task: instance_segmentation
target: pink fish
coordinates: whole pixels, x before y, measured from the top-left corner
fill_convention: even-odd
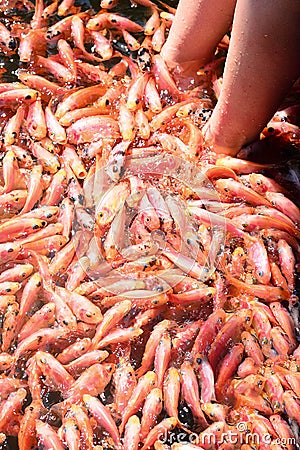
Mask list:
[[[43,100],[49,101],[53,95],[61,95],[65,93],[65,89],[54,82],[50,81],[46,78],[39,75],[33,74],[26,72],[19,72],[18,77],[25,85],[34,90],[38,91],[38,92]]]
[[[93,324],[97,324],[101,321],[103,317],[100,309],[89,300],[89,299],[74,292],[71,292],[61,287],[57,287],[57,290],[62,299],[67,303],[76,316],[78,320],[84,321],[84,322]]]
[[[41,99],[39,98],[33,102],[29,105],[26,120],[27,129],[32,138],[36,140],[40,140],[45,137],[46,137],[47,131],[46,121],[44,111],[42,107]]]
[[[207,428],[208,424],[201,409],[200,403],[199,386],[197,378],[192,366],[189,362],[185,361],[180,368],[181,377],[182,393],[183,397],[188,405],[191,409],[193,415],[201,427],[202,428]]]
[[[131,309],[132,304],[130,300],[123,300],[123,301],[108,309],[105,313],[102,321],[98,325],[94,336],[92,340],[92,348],[97,348],[99,343],[102,339],[110,330],[114,328],[117,323],[122,320]]]
[[[157,423],[157,419],[160,414],[162,410],[162,404],[163,400],[162,396],[162,392],[160,388],[153,388],[149,393],[145,401],[142,412],[140,436],[141,442],[145,439],[153,426]]]
[[[19,104],[24,103],[29,104],[37,100],[39,94],[36,90],[32,89],[22,89],[18,88],[20,89],[14,89],[2,92],[0,92],[0,106],[3,106],[8,104],[8,103],[12,106],[21,105]]]
[[[45,119],[49,137],[55,143],[61,144],[65,144],[67,141],[66,133],[65,130],[59,122],[49,106],[48,105],[45,109]]]
[[[208,403],[215,400],[215,394],[214,375],[213,371],[206,357],[200,354],[196,354],[194,358],[194,369],[201,383],[201,402]]]
[[[155,442],[160,437],[164,435],[175,427],[177,423],[177,419],[173,417],[169,417],[169,418],[164,419],[153,428],[151,430],[146,438],[142,447],[141,450],[145,450],[151,447]]]
[[[77,69],[76,65],[73,51],[71,47],[67,41],[63,39],[61,39],[57,42],[57,46],[59,54],[62,60],[68,69],[73,75],[73,79],[72,82],[75,82],[77,77]],[[60,4],[61,8],[62,4]]]
[[[36,352],[35,357],[37,364],[43,375],[45,379],[45,383],[51,388],[55,390],[59,389],[64,397],[66,394],[74,384],[74,380],[72,376],[68,373],[61,363],[53,356],[49,353],[40,350]]]
[[[62,428],[62,432],[64,443],[65,441],[69,450],[79,450],[80,448],[80,442],[81,438],[80,435],[80,431],[75,420],[73,418],[69,417],[63,421]]]
[[[252,311],[243,309],[245,310],[240,310],[228,319],[218,333],[214,341],[211,346],[208,356],[211,366],[215,372],[217,365],[227,352],[231,345],[239,341],[242,331],[250,326],[252,317]]]
[[[137,384],[135,372],[127,356],[121,356],[114,375],[115,395],[115,399],[116,409],[119,414],[122,414],[127,405],[130,398]]]
[[[23,388],[19,388],[19,389],[9,395],[8,398],[1,403],[0,422],[0,430],[4,430],[9,423],[13,418],[14,414],[21,410],[24,401],[27,395],[27,391]]]
[[[115,139],[119,137],[119,127],[117,122],[112,118],[108,116],[91,116],[86,118],[80,119],[75,122],[67,129],[67,133],[68,141],[73,144],[78,144],[92,142],[100,139],[101,138],[113,138]]]
[[[62,442],[55,431],[49,424],[45,423],[40,420],[36,420],[36,431],[39,443],[47,450],[55,449],[56,450],[63,450],[64,446]]]
[[[293,292],[295,285],[295,265],[296,261],[292,249],[288,243],[284,239],[280,239],[277,244],[277,248],[278,252],[280,266],[281,270],[287,281],[289,290]]]
[[[125,427],[125,430],[123,444],[123,449],[126,450],[138,450],[138,448],[140,440],[140,431],[141,427],[140,420],[137,415],[132,415],[129,419]]]
[[[154,361],[154,370],[157,376],[157,387],[160,388],[162,387],[164,376],[169,364],[171,357],[171,339],[168,332],[165,332],[162,336],[160,340],[156,349]]]
[[[99,399],[90,395],[87,394],[83,395],[83,400],[86,407],[96,420],[99,425],[103,427],[111,436],[117,447],[117,448],[121,448],[120,440],[120,436],[118,430],[114,421],[108,409],[103,405]]]
[[[254,243],[249,245],[247,252],[250,264],[253,265],[253,273],[255,277],[260,284],[269,284],[271,276],[270,262],[268,256],[267,251],[263,242],[261,239],[257,239]]]
[[[64,404],[68,407],[75,403],[80,402],[85,394],[95,395],[96,396],[102,393],[105,389],[111,379],[114,368],[114,364],[105,363],[101,364],[95,363],[89,367],[85,369],[70,387],[65,394],[65,399]]]
[[[55,303],[48,303],[41,307],[38,311],[33,314],[21,329],[18,337],[19,341],[21,341],[35,332],[43,328],[49,327],[53,325],[55,321]]]
[[[160,18],[159,13],[156,7],[152,7],[151,10],[152,13],[150,17],[147,21],[144,27],[144,34],[147,35],[153,35],[160,25]]]
[[[139,379],[138,383],[134,389],[123,412],[122,417],[122,422],[119,428],[120,435],[122,435],[125,426],[129,418],[138,411],[149,393],[156,384],[156,377],[155,372],[149,371]]]
[[[157,55],[153,56],[152,62],[153,60],[152,72],[155,78],[157,84],[160,90],[162,91],[166,90],[170,96],[177,100],[180,99],[180,93],[167,67],[161,56],[157,54]]]
[[[164,320],[155,325],[146,344],[142,360],[141,365],[137,372],[139,377],[143,375],[150,369],[155,357],[155,352],[158,345],[161,339],[164,334],[171,326],[172,322],[168,320]]]
[[[75,377],[79,376],[88,368],[93,364],[100,363],[106,359],[110,354],[106,351],[96,350],[92,350],[86,352],[77,358],[73,360],[67,364],[65,364],[65,367],[71,375]]]
[[[4,143],[6,146],[14,144],[17,139],[18,139],[21,128],[22,125],[25,117],[26,111],[26,106],[24,105],[20,105],[17,110],[15,115],[12,116],[9,120],[5,126],[4,131]]]
[[[239,343],[234,345],[227,355],[225,357],[221,363],[216,381],[215,387],[217,398],[220,402],[224,398],[225,392],[223,392],[224,386],[227,380],[233,376],[242,360],[243,356],[244,348],[243,344]]]

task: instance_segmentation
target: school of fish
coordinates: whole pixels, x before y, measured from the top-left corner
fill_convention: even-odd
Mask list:
[[[219,44],[214,61],[200,69],[201,84],[180,91],[160,54],[176,10],[162,3],[145,0],[124,3],[133,16],[126,18],[116,0],[101,0],[95,10],[68,0],[4,0],[0,6],[0,51],[6,58],[18,58],[17,81],[5,82],[5,65],[0,72],[0,121],[1,139],[0,202],[0,448],[59,450],[123,449],[128,450],[187,450],[192,449],[239,450],[299,450],[300,400],[299,304],[296,287],[300,257],[300,211],[285,188],[264,174],[267,165],[215,154],[203,141],[201,130],[213,110],[222,82],[222,69],[229,42],[227,34]],[[299,128],[292,122],[296,106],[291,104],[275,115],[264,132],[276,134],[300,149]],[[144,24],[134,22],[134,10],[143,10]]]

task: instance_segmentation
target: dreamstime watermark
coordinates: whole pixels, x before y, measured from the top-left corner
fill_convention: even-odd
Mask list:
[[[280,437],[274,438],[270,433],[259,434],[255,432],[251,432],[248,428],[247,422],[238,422],[234,428],[224,431],[220,429],[219,432],[205,431],[199,434],[193,432],[189,434],[185,432],[166,432],[159,435],[158,440],[162,443],[183,444],[192,444],[198,446],[206,446],[214,446],[226,443],[234,445],[240,445],[244,444],[253,445],[264,445],[276,444],[284,446],[292,445],[296,445],[296,438],[289,437],[289,438]]]

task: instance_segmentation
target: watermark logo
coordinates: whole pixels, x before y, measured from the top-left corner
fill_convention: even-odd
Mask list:
[[[193,433],[188,434],[184,432],[170,432],[161,434],[158,439],[162,443],[181,444],[183,449],[185,445],[205,446],[204,447],[210,446],[214,447],[226,443],[234,445],[240,445],[245,444],[258,446],[263,445],[277,444],[283,446],[296,445],[296,438],[274,438],[270,433],[259,434],[250,430],[249,425],[245,422],[239,422],[230,429],[224,430],[224,423],[220,423],[220,427],[216,424],[214,432],[211,427],[199,434]]]

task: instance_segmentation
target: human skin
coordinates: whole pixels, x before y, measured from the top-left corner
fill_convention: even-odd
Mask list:
[[[179,66],[181,74],[187,77],[195,76],[198,69],[212,59],[216,46],[228,29],[232,21],[232,30],[230,44],[224,70],[222,87],[219,99],[211,117],[203,129],[206,143],[219,153],[234,155],[245,145],[256,139],[261,131],[276,111],[287,92],[300,73],[299,45],[300,41],[300,0],[294,0],[214,0],[181,0],[168,39],[162,50],[162,55],[171,70]]]

